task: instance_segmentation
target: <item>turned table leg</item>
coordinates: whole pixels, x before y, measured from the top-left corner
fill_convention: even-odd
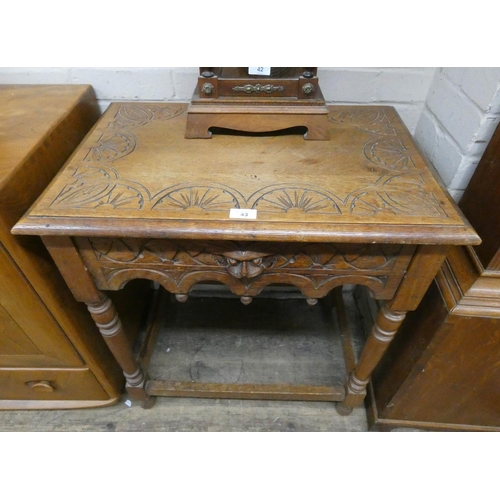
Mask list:
[[[124,331],[119,317],[114,306],[109,298],[104,293],[100,292],[101,296],[99,302],[87,303],[87,307],[106,343],[117,361],[123,370],[126,381],[126,389],[132,399],[140,401],[143,408],[151,408],[155,402],[155,398],[148,395],[145,389],[145,385],[147,381],[147,377],[133,355],[132,348]]]
[[[337,411],[342,415],[347,415],[351,413],[353,408],[361,405],[366,395],[366,387],[369,381],[370,375],[382,357],[405,317],[407,313],[398,311],[392,311],[388,306],[384,306],[379,312],[374,325],[367,340],[356,367],[351,373],[346,384],[346,394],[345,399],[337,404]]]
[[[447,254],[447,247],[441,246],[422,245],[418,247],[402,281],[392,300],[382,307],[378,314],[374,325],[366,342],[356,367],[349,375],[345,389],[345,399],[337,404],[337,411],[342,415],[348,415],[353,408],[361,405],[366,395],[366,387],[373,371],[381,359],[404,319],[408,311],[416,309],[439,269]]]
[[[148,395],[145,388],[148,376],[139,365],[133,354],[132,348],[112,301],[101,291],[97,288],[90,273],[84,264],[80,255],[71,238],[63,236],[47,236],[42,239],[76,300],[85,303],[92,317],[110,350],[123,371],[126,381],[126,389],[132,400],[140,401],[143,408],[150,408],[154,405],[156,398]]]

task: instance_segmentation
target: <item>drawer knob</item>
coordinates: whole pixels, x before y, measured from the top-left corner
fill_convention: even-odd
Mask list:
[[[32,381],[26,382],[26,385],[34,390],[38,392],[53,392],[55,388],[53,387],[51,382],[46,380],[39,380],[37,381]]]

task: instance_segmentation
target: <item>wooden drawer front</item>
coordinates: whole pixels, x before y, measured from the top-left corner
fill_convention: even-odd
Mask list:
[[[324,243],[283,243],[216,241],[199,242],[188,240],[77,238],[76,242],[87,266],[94,276],[100,289],[117,290],[131,279],[142,278],[157,281],[171,293],[186,294],[195,283],[212,281],[224,283],[236,294],[242,296],[256,296],[265,286],[273,284],[284,284],[297,286],[308,298],[321,298],[334,288],[344,284],[360,284],[368,286],[378,299],[388,299],[392,297],[404,274],[416,247],[397,245],[330,244]]]
[[[105,392],[92,373],[87,369],[0,369],[0,399],[13,400],[109,400],[109,395]]]

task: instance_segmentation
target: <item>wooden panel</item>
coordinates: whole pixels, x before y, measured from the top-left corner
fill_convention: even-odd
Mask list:
[[[498,126],[482,157],[481,161],[464,193],[459,205],[482,239],[482,244],[475,249],[477,254],[485,268],[496,270],[500,270],[500,255],[499,251],[500,233],[500,211],[496,209],[500,195],[500,126]],[[490,210],[485,210],[485,207],[490,207]]]
[[[436,333],[433,342],[433,355],[427,360],[422,360],[420,368],[403,388],[394,401],[394,406],[388,406],[380,416],[386,418],[396,418],[412,421],[426,421],[467,425],[492,426],[500,427],[500,392],[499,388],[500,376],[499,352],[500,344],[500,321],[494,319],[461,317],[450,324],[446,323]]]
[[[4,257],[0,271],[3,288],[0,292],[0,302],[23,332],[10,330],[9,343],[18,343],[18,354],[3,352],[0,358],[0,367],[60,367],[89,365],[111,395],[116,394],[123,382],[120,370],[105,345],[85,307],[74,300],[48,253],[39,238],[12,236],[11,228],[44,190],[101,115],[92,86],[85,85],[1,85],[0,90],[0,182],[0,238]],[[27,349],[27,341],[36,347],[37,353]]]
[[[500,430],[500,367],[499,363],[500,341],[500,213],[497,208],[500,191],[500,128],[498,126],[459,204],[483,241],[481,246],[451,249],[433,284],[415,312],[408,314],[399,334],[391,345],[373,377],[373,396],[368,416],[378,428],[391,428],[403,425],[429,429]]]
[[[378,407],[382,413],[393,403],[393,399],[411,374],[422,369],[421,356],[425,353],[434,336],[436,325],[442,324],[446,319],[447,311],[443,304],[436,284],[432,283],[427,293],[423,299],[417,311],[409,312],[398,333],[389,346],[384,356],[372,375],[372,379]],[[370,321],[365,313],[365,321]]]
[[[0,365],[3,356],[18,355],[40,354],[40,352],[24,333],[23,331],[2,306],[0,304]]]
[[[13,352],[0,351],[0,366],[82,366],[82,360],[51,315],[20,271],[7,254],[4,248],[0,243],[0,267],[2,278],[2,286],[0,290],[0,304],[16,326],[11,329],[4,328],[5,339],[2,344],[18,345],[20,347]]]
[[[10,369],[0,368],[0,399],[9,400],[74,400],[85,399],[108,400],[109,396],[88,369],[60,369],[56,370],[44,369]]]
[[[38,238],[14,237],[11,233],[11,228],[42,192],[96,121],[100,114],[94,92],[89,85],[1,85],[0,90],[0,230],[0,309],[2,328],[0,367],[14,371],[4,371],[0,377],[1,397],[18,401],[21,407],[29,400],[43,400],[50,406],[50,400],[69,400],[86,398],[90,401],[109,399],[123,383],[119,371],[84,307],[74,301],[48,254]],[[32,369],[49,367],[54,378],[57,374],[56,369],[62,369],[64,373],[60,387],[49,395],[30,390],[19,382],[20,367]],[[106,393],[90,372],[65,372],[65,367],[83,367],[83,357],[102,379]],[[3,401],[2,408],[15,407],[16,403],[11,405]],[[101,370],[95,361],[102,361]]]

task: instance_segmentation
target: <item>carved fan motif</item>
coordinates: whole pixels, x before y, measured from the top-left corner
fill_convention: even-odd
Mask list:
[[[155,209],[176,210],[185,211],[189,210],[208,211],[228,211],[232,208],[240,208],[237,196],[242,196],[233,192],[229,188],[212,185],[189,185],[172,188],[161,192],[155,196],[155,202],[152,208]]]
[[[103,161],[107,161],[111,162],[130,154],[135,149],[137,141],[135,137],[131,133],[121,132],[106,131],[85,156],[84,161],[90,161],[94,162]]]
[[[247,206],[269,213],[290,213],[296,210],[304,214],[313,214],[340,215],[346,211],[354,215],[375,215],[383,213],[438,217],[448,217],[438,201],[420,188],[424,181],[420,175],[401,174],[381,177],[375,184],[349,194],[344,201],[329,192],[317,188],[307,187],[272,186],[251,195],[247,201],[243,195],[234,189],[221,185],[178,185],[162,191],[153,197],[143,185],[119,179],[118,174],[111,168],[87,166],[78,168],[74,175],[76,180],[64,188],[51,205],[73,208],[91,208],[164,210],[196,213],[213,212],[228,212],[232,208]],[[408,190],[409,185],[413,185],[414,189]]]
[[[341,213],[339,206],[330,193],[321,190],[316,188],[285,186],[267,188],[264,192],[260,191],[254,194],[251,198],[258,198],[252,203],[252,208],[267,212],[283,212],[287,213],[295,210],[304,213],[322,213],[340,215]]]
[[[330,113],[329,121],[336,123],[343,123],[348,120],[351,123],[357,128],[372,134],[387,136],[395,136],[397,133],[386,113],[385,110],[369,109],[371,110],[361,110],[358,112],[339,111]]]
[[[119,108],[114,121],[110,126],[122,128],[127,127],[138,127],[146,124],[153,119],[164,120],[172,119],[180,115],[185,111],[182,106],[176,105],[163,107],[147,106],[138,104],[132,105],[124,105]]]
[[[436,198],[420,189],[424,181],[420,175],[398,175],[400,176],[383,177],[371,188],[357,192],[351,195],[349,211],[355,215],[376,215],[380,213],[403,214],[413,216],[448,217],[444,211]],[[415,189],[409,189],[409,184],[413,184]]]
[[[406,170],[416,168],[408,149],[404,145],[400,139],[396,138],[383,138],[368,141],[364,146],[363,153],[365,157],[378,167],[390,170]]]
[[[91,207],[128,208],[141,209],[144,205],[145,198],[143,193],[145,189],[136,183],[136,186],[122,183],[118,180],[118,175],[113,169],[109,168],[106,169],[90,166],[78,168],[74,175],[76,178],[75,182],[66,186],[51,204],[75,208]]]

